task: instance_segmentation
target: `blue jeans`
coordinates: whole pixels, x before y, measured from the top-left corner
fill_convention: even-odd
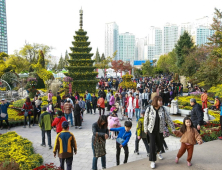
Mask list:
[[[94,147],[92,142],[93,157],[92,166],[92,170],[97,170],[97,163],[98,157],[93,156],[95,155],[94,151]],[[106,156],[105,155],[101,157],[101,160],[102,168],[106,168]]]
[[[135,110],[136,116],[136,121],[138,121],[140,117],[140,109],[136,108]]]
[[[65,114],[65,117],[68,122],[68,118],[70,118],[71,122],[72,127],[73,126],[73,122],[72,113],[68,114]]]

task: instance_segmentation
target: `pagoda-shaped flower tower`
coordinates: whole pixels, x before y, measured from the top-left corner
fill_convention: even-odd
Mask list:
[[[68,53],[71,59],[67,61],[69,62],[69,66],[65,68],[68,70],[68,73],[65,73],[65,75],[70,77],[73,78],[72,87],[73,92],[77,91],[80,93],[84,93],[86,89],[87,90],[92,93],[96,91],[96,85],[98,81],[97,81],[96,77],[98,73],[94,71],[96,67],[93,67],[94,60],[90,59],[93,55],[94,54],[89,52],[93,49],[89,47],[90,43],[88,40],[87,32],[82,29],[83,23],[83,11],[81,8],[80,13],[80,28],[79,30],[75,32],[77,36],[74,36],[74,42],[72,42],[72,43],[74,47],[70,47],[72,53]]]

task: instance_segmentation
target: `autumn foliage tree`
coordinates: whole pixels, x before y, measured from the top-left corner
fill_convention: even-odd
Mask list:
[[[112,67],[111,67],[116,73],[116,77],[118,72],[119,73],[122,72],[124,64],[125,63],[121,60],[113,60],[111,63]]]

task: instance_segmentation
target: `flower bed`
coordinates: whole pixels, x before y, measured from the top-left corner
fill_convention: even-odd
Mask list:
[[[193,95],[189,96],[184,96],[178,97],[178,104],[181,108],[182,109],[192,110],[189,108],[191,108],[190,103],[190,99],[194,98],[198,104],[202,105],[201,96],[199,95]],[[209,102],[207,104],[209,109],[210,107],[211,109],[212,104]],[[214,101],[214,99],[210,97],[208,97],[208,100],[210,100]],[[190,107],[188,107],[185,106],[189,106]],[[185,108],[183,107],[187,107],[186,108]]]
[[[42,165],[38,167],[33,169],[34,170],[63,170],[59,167],[58,167],[52,163],[48,164]]]
[[[31,142],[25,138],[23,138],[16,133],[14,132],[8,132],[8,133],[1,135],[0,136],[0,163],[4,161],[13,159],[17,163],[18,163],[21,170],[29,170],[35,168],[39,166],[43,163],[43,159],[41,155],[37,154],[34,153],[34,149]]]
[[[201,126],[200,134],[203,140],[206,142],[210,141],[215,140],[220,136],[221,136],[221,127],[219,121],[220,117],[220,113],[217,111],[209,110],[208,114],[209,113],[212,116],[216,118],[214,120],[210,120],[206,125]],[[180,120],[175,120],[174,122],[173,120],[175,127],[176,130],[180,130],[180,129],[182,126],[183,122],[179,121]],[[171,134],[172,135],[176,137],[172,132],[170,128],[169,130]]]

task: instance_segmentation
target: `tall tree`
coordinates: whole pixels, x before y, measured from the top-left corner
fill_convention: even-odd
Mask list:
[[[152,76],[153,74],[153,70],[152,63],[148,60],[144,63],[143,63],[141,68],[142,70],[143,75],[146,76]]]
[[[10,55],[5,62],[7,66],[8,65],[14,65],[15,67],[15,72],[18,73],[22,72],[23,71],[27,71],[29,70],[30,64],[26,59],[19,56],[16,56],[13,54],[14,55]]]
[[[222,78],[222,32],[222,12],[216,8],[215,9],[215,15],[213,19],[213,24],[210,26],[215,30],[215,34],[213,35],[209,38],[210,42],[211,43],[207,43],[214,49],[212,51],[207,58],[208,59],[204,62],[201,62],[201,66],[200,67],[197,71],[196,74],[193,75],[193,79],[195,79],[199,81],[197,82],[202,82],[203,81],[205,85],[207,85],[211,86],[221,84]]]
[[[102,54],[101,59],[101,61],[105,60],[105,56],[103,52]]]
[[[213,49],[214,54],[218,56],[220,58],[222,58],[222,13],[219,9],[215,8],[215,15],[213,19],[213,23],[211,25],[212,30],[215,30],[215,33],[209,38],[207,38],[211,41],[208,44],[212,46],[215,46],[214,51]]]
[[[64,67],[64,60],[62,56],[63,55],[61,55],[58,65],[57,69],[61,71]]]
[[[64,65],[65,67],[69,65],[69,61],[68,63],[69,58],[68,51],[66,50],[64,62]]]
[[[180,37],[175,46],[175,50],[177,58],[177,66],[180,67],[181,67],[184,62],[184,60],[185,56],[189,54],[189,52],[194,45],[194,43],[193,43],[191,35],[186,31],[180,36]]]
[[[100,56],[98,49],[98,47],[96,52],[95,59],[95,64],[99,63],[101,61]]]
[[[39,55],[39,50],[42,50],[43,54],[44,54],[46,59],[50,59],[52,57],[49,54],[50,52],[53,48],[49,46],[42,44],[34,43],[32,44],[25,42],[25,44],[21,49],[19,52],[19,54],[20,56],[25,58],[32,64],[36,64],[38,61],[39,56],[38,53]]]

